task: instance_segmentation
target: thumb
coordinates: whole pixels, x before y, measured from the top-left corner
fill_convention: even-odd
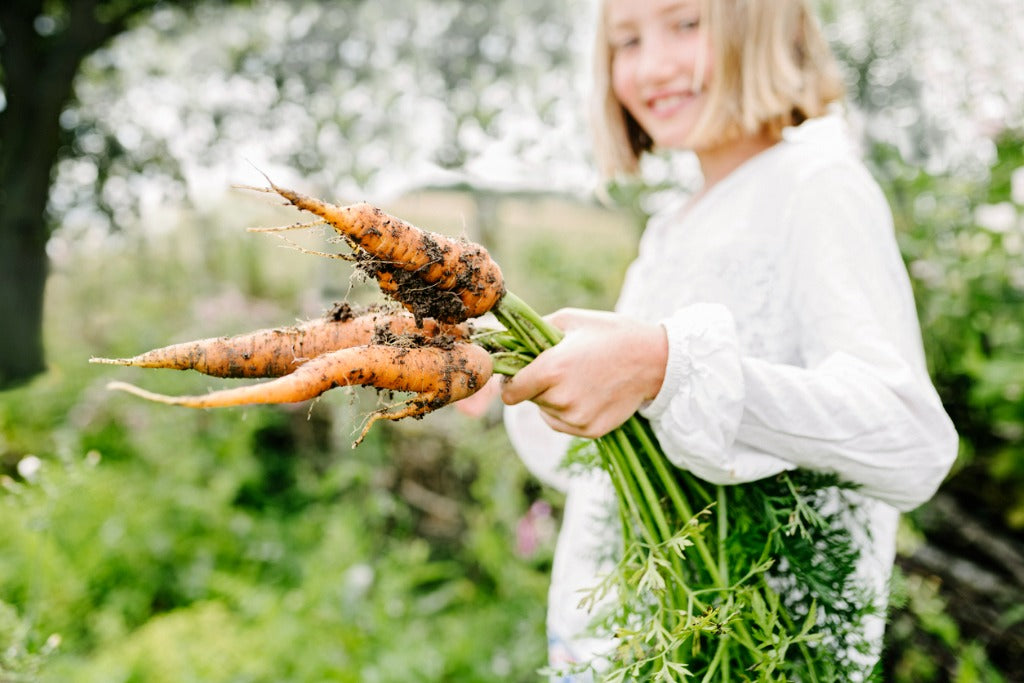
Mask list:
[[[567,332],[583,325],[589,317],[587,310],[578,308],[563,308],[545,316],[545,320],[564,332]]]

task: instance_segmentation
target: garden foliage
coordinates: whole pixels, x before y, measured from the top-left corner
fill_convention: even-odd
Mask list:
[[[534,481],[514,458],[495,415],[474,423],[450,411],[375,431],[358,450],[348,448],[373,397],[336,391],[312,405],[213,412],[182,411],[140,403],[103,391],[107,371],[85,363],[92,354],[126,354],[179,339],[237,331],[321,311],[333,298],[362,296],[337,264],[288,253],[209,216],[188,216],[174,236],[123,238],[123,243],[54,263],[47,320],[50,371],[30,385],[0,394],[0,681],[532,681],[545,660],[544,602],[560,498]],[[963,437],[961,458],[937,500],[905,518],[899,585],[887,642],[886,681],[1007,681],[1019,659],[1024,608],[1016,565],[1024,519],[1024,173],[1020,136],[1006,136],[988,176],[929,175],[880,146],[871,159],[894,207],[901,243],[918,297],[924,338],[937,386]],[[532,201],[529,211],[509,197],[495,252],[524,297],[542,306],[609,306],[628,258],[629,220],[616,213],[618,229],[583,240],[595,210],[575,204]],[[988,628],[959,605],[953,576],[927,564],[921,548],[937,548],[1010,589],[974,595],[972,608],[986,611]],[[956,547],[948,518],[934,512],[950,500],[1003,544]],[[162,377],[163,391],[204,390],[211,380],[179,375]],[[552,243],[565,260],[551,261]]]

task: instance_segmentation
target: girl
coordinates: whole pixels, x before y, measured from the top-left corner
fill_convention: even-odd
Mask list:
[[[600,17],[596,67],[598,151],[606,173],[634,173],[643,154],[653,149],[692,150],[700,164],[704,182],[697,194],[651,218],[614,313],[564,309],[549,317],[567,336],[501,387],[510,439],[537,477],[566,492],[565,512],[552,575],[548,624],[552,665],[598,660],[612,643],[588,635],[589,613],[577,607],[580,591],[596,584],[616,539],[613,490],[602,471],[571,475],[558,467],[571,436],[603,436],[637,411],[648,420],[672,463],[716,485],[750,482],[796,467],[828,472],[854,484],[864,526],[851,529],[861,549],[857,575],[883,604],[894,555],[898,513],[928,501],[955,460],[958,438],[927,376],[911,290],[894,237],[891,214],[881,192],[851,148],[839,118],[829,109],[843,94],[838,69],[804,0],[604,0]],[[866,673],[877,658],[884,621],[877,617],[864,637],[875,649],[863,662]]]

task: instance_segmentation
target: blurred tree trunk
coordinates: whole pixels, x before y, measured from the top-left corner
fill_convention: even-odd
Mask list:
[[[46,246],[50,231],[46,209],[52,173],[61,153],[62,135],[59,118],[72,96],[73,81],[84,58],[126,27],[131,17],[152,7],[157,0],[138,0],[134,2],[103,2],[99,0],[68,0],[45,3],[41,0],[8,0],[0,4],[0,74],[6,106],[0,113],[0,322],[0,390],[25,382],[45,369],[42,333],[43,302],[48,266]],[[39,23],[45,12],[48,20]]]
[[[70,94],[71,83],[83,55],[69,46],[65,49],[53,50],[34,28],[35,19],[41,13],[41,2],[11,2],[0,9],[0,28],[4,34],[0,54],[7,107],[0,114],[0,318],[3,322],[3,334],[0,338],[0,389],[24,381],[44,369],[44,356],[41,332],[44,290],[47,272],[46,246],[48,229],[45,213],[51,174],[59,149],[59,115]]]

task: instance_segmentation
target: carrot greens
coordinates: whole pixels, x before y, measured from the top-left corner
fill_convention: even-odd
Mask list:
[[[592,441],[578,440],[569,457],[569,464],[602,468],[609,475],[616,494],[623,542],[616,567],[582,597],[581,606],[593,609],[595,633],[613,637],[615,648],[603,663],[587,664],[606,681],[847,681],[864,679],[855,652],[868,645],[858,639],[873,603],[865,589],[853,581],[859,551],[843,519],[858,512],[848,487],[829,474],[798,470],[742,485],[724,486],[706,483],[667,461],[647,420],[636,414],[611,433]],[[508,334],[491,333],[477,342],[490,348],[497,372],[511,375],[529,359],[558,342],[562,334],[509,291],[492,311]]]

